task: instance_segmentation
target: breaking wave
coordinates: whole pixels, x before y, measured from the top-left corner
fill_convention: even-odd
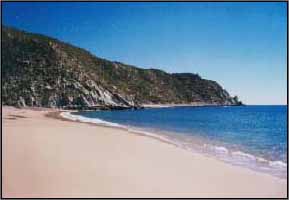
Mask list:
[[[193,139],[188,142],[183,140],[175,134],[166,134],[161,132],[155,131],[149,131],[136,127],[132,127],[123,125],[116,123],[110,122],[96,118],[91,118],[82,116],[77,114],[73,114],[70,112],[62,112],[60,115],[64,118],[74,121],[84,122],[88,123],[92,123],[104,126],[120,128],[124,128],[130,132],[147,136],[172,144],[176,146],[190,151],[196,153],[202,153],[208,156],[212,156],[220,160],[233,164],[233,165],[244,166],[251,169],[271,174],[280,178],[287,178],[287,164],[279,160],[275,161],[271,161],[261,157],[255,156],[249,153],[246,153],[240,150],[234,151],[224,146],[219,146],[210,144],[205,141],[200,145],[200,143],[195,143]]]

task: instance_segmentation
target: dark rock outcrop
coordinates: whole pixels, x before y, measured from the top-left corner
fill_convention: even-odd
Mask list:
[[[79,109],[97,109],[101,108],[106,109],[137,108],[144,104],[164,104],[172,103],[177,104],[200,103],[212,105],[238,105],[242,103],[235,97],[231,97],[217,82],[203,79],[199,76],[195,74],[183,73],[170,74],[160,70],[154,69],[143,69],[117,62],[114,62],[99,58],[84,50],[54,39],[42,35],[29,33],[11,28],[3,27],[2,32],[2,105],[24,106],[57,107]]]

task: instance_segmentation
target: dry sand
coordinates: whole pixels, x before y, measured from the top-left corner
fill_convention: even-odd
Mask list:
[[[142,136],[123,130],[61,120],[45,116],[53,111],[45,110],[17,109],[10,107],[3,107],[2,124],[2,143],[3,179],[2,192],[3,197],[113,197],[227,197],[272,197],[285,198],[287,194],[287,185],[286,180],[282,180],[266,174],[259,173],[243,168],[231,165],[199,154],[195,154],[149,137]]]

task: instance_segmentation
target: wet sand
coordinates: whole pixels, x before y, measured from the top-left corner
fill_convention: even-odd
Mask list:
[[[80,198],[91,197],[168,197],[208,197],[241,197],[257,197],[264,198],[268,197],[285,198],[287,194],[287,182],[267,174],[260,173],[219,161],[200,154],[195,154],[152,138],[135,134],[123,129],[98,126],[58,119],[55,110],[47,109],[18,109],[11,107],[3,107],[2,122],[2,144],[3,178],[2,191],[3,197],[37,197],[41,198],[64,197],[76,197]]]

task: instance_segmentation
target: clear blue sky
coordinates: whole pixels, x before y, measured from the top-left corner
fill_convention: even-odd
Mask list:
[[[145,68],[159,68],[169,72],[188,72],[199,73],[203,78],[216,80],[233,95],[238,95],[242,101],[248,104],[286,104],[287,92],[287,8],[286,2],[230,3],[211,2],[197,3],[115,3],[75,3],[71,2],[65,3],[35,3],[3,2],[3,24],[33,32],[40,33],[57,38],[88,50],[97,56],[134,65]]]

